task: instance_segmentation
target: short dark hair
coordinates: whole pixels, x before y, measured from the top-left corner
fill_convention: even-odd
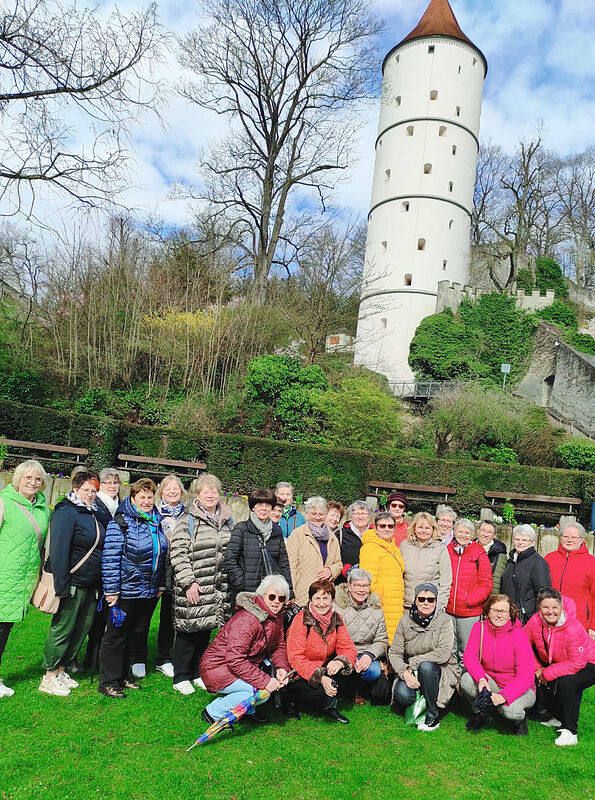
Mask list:
[[[538,608],[545,599],[553,599],[557,601],[560,605],[563,605],[563,601],[562,594],[557,590],[551,587],[544,587],[538,592],[537,599],[537,606]]]
[[[328,510],[335,509],[339,511],[342,517],[344,513],[344,508],[343,504],[338,501],[337,501],[332,500],[328,502]]]
[[[495,533],[497,530],[497,526],[495,522],[491,520],[481,520],[478,526],[478,530],[480,526],[486,524],[491,525]]]
[[[511,622],[515,623],[518,618],[518,608],[507,594],[494,594],[489,596],[483,605],[483,615],[487,618],[489,612],[493,605],[498,602],[508,602]]]
[[[93,470],[84,470],[76,473],[72,478],[71,486],[73,490],[79,489],[86,481],[91,482],[98,491],[100,485],[99,476],[97,472]]]
[[[137,495],[141,491],[149,491],[155,494],[157,490],[157,487],[153,480],[149,478],[141,478],[131,485],[130,490],[130,496],[131,498]]]
[[[314,581],[310,586],[308,592],[309,599],[311,600],[314,595],[318,592],[321,591],[330,595],[334,601],[335,595],[335,588],[334,584],[330,581],[326,579]]]
[[[273,508],[277,503],[277,499],[274,493],[270,490],[257,488],[252,491],[248,497],[248,502],[251,512],[257,503],[267,503]]]

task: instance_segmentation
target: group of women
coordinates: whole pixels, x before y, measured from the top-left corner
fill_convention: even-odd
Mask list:
[[[468,730],[478,730],[498,712],[519,736],[527,733],[526,713],[536,702],[542,723],[561,727],[556,745],[576,744],[581,693],[595,682],[595,558],[586,551],[584,528],[573,521],[562,532],[560,548],[544,560],[536,551],[536,533],[530,525],[516,526],[509,557],[492,523],[459,519],[450,507],[439,506],[436,517],[421,511],[406,521],[407,498],[397,491],[387,498],[387,511],[374,516],[365,500],[353,503],[342,526],[343,505],[314,496],[306,502],[304,518],[295,510],[291,485],[280,483],[274,492],[260,488],[249,494],[249,518],[234,525],[216,476],[204,473],[192,483],[188,504],[179,478],[167,475],[158,487],[147,477],[133,483],[129,496],[119,502],[117,470],[81,470],[73,476],[71,490],[49,516],[43,493],[45,474],[39,463],[27,460],[15,470],[12,484],[0,492],[0,659],[14,623],[22,619],[38,577],[43,554],[59,603],[46,636],[40,691],[64,697],[79,685],[73,676],[85,637],[91,667],[97,666],[100,693],[116,699],[140,688],[147,666],[149,625],[161,597],[155,669],[173,679],[173,689],[187,696],[200,687],[218,695],[202,713],[209,723],[260,689],[278,693],[278,705],[289,719],[312,711],[341,724],[349,721],[337,708],[337,697],[346,696],[359,706],[371,699],[405,709],[421,697],[425,700],[425,716],[417,722],[419,731],[437,730],[441,712],[457,692],[472,706]],[[268,719],[250,706],[247,718],[260,723]],[[14,693],[0,680],[0,698]]]

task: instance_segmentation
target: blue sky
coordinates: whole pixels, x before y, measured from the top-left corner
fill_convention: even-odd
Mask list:
[[[583,150],[594,144],[593,123],[595,116],[595,50],[591,40],[595,24],[595,3],[591,0],[450,0],[462,30],[486,55],[489,69],[485,86],[480,139],[500,144],[510,152],[521,138],[531,136],[539,120],[543,120],[549,146],[564,155]],[[172,84],[168,106],[163,110],[164,126],[159,126],[152,115],[145,116],[133,137],[130,168],[131,189],[120,199],[140,216],[151,214],[161,218],[168,224],[183,224],[190,216],[185,201],[170,198],[170,183],[181,178],[192,178],[199,149],[205,148],[225,130],[224,119],[188,105],[175,94],[174,87],[181,74],[173,53],[168,62],[159,68],[158,74]],[[335,199],[337,204],[362,215],[368,213],[377,119],[377,104],[372,104],[360,134],[359,155]],[[386,21],[386,31],[379,55],[379,70],[383,55],[414,27],[425,10],[428,0],[371,0],[379,13]],[[195,4],[189,0],[163,0],[158,8],[162,24],[176,35],[181,35],[199,24]],[[124,13],[139,9],[138,0],[123,0],[117,7]],[[101,9],[113,8],[112,2],[101,2]]]

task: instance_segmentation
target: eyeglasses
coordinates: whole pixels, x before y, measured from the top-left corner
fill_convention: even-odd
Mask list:
[[[397,508],[402,510],[405,508],[404,504],[403,504],[399,502],[391,502],[390,505],[391,508]]]
[[[508,616],[510,615],[510,611],[507,607],[507,609],[497,609],[492,607],[489,612],[499,616]]]
[[[43,483],[43,478],[36,476],[34,477],[24,476],[23,480],[26,483],[40,484]]]
[[[395,524],[386,523],[388,524],[380,523],[379,523],[375,526],[380,529],[393,529],[395,528]]]
[[[121,481],[117,480],[107,479],[101,482],[104,484],[107,485],[119,485]]]
[[[286,599],[286,595],[279,595],[272,593],[267,594],[267,599],[271,602],[275,602],[273,601],[277,600],[282,603],[285,603]]]
[[[432,596],[427,597],[423,596],[418,596],[416,599],[417,602],[422,603],[435,604],[437,599],[436,597]]]
[[[359,584],[351,583],[353,584],[349,584],[352,589],[360,591],[370,591],[370,585],[368,584]]]

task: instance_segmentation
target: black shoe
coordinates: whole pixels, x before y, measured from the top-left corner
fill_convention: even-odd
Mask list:
[[[135,681],[129,679],[125,679],[122,683],[122,688],[130,690],[139,690],[142,688],[141,684]]]
[[[201,719],[210,726],[216,722],[216,719],[212,717],[209,713],[205,707],[201,713]]]
[[[524,718],[521,722],[517,723],[514,728],[513,735],[518,736],[528,736],[528,730],[526,718]]]
[[[338,722],[342,724],[349,724],[350,720],[336,709],[332,708],[325,711],[325,715],[327,719],[334,722]]]
[[[476,731],[483,727],[488,721],[488,719],[485,714],[481,713],[474,713],[470,719],[466,724],[466,731]]]
[[[125,698],[126,696],[125,692],[118,686],[108,685],[99,686],[97,691],[107,697],[121,699]]]
[[[292,702],[281,704],[281,712],[286,718],[291,719],[300,720],[301,716],[294,702]]]
[[[67,674],[80,674],[84,672],[83,668],[78,661],[79,660],[75,660],[69,664],[66,668]]]
[[[246,722],[257,725],[269,724],[270,720],[267,716],[255,713],[253,714],[245,714],[242,719]]]

